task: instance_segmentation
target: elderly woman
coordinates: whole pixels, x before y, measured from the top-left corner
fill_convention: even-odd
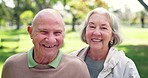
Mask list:
[[[88,47],[85,47],[80,50],[72,52],[72,53],[70,54],[75,55],[83,59],[86,63],[90,73],[91,77],[92,78],[140,78],[139,74],[135,65],[133,61],[127,57],[125,55],[123,51],[118,51],[114,46],[121,43],[122,41],[122,39],[119,32],[119,25],[116,17],[111,13],[105,9],[103,8],[97,8],[88,13],[88,14],[84,23],[81,35],[82,42],[83,41],[89,45]]]

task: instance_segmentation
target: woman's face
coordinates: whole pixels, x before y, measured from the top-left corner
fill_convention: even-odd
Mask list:
[[[90,47],[90,49],[96,50],[103,49],[108,49],[109,40],[110,42],[112,38],[112,29],[110,25],[109,17],[105,14],[104,14],[95,13],[91,15],[88,21],[88,24],[86,28],[86,40]]]

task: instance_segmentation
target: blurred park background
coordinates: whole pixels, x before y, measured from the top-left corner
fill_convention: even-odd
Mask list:
[[[66,25],[65,26],[66,29],[65,34],[65,41],[61,49],[63,52],[68,53],[81,48],[88,45],[80,41],[80,34],[79,30],[81,29],[80,25],[83,21],[87,13],[91,10],[97,7],[103,7],[107,9],[112,12],[119,17],[124,38],[124,42],[120,45],[116,46],[119,50],[121,50],[125,51],[126,55],[134,61],[137,67],[140,74],[141,78],[147,78],[148,74],[148,60],[147,62],[148,56],[148,4],[148,0],[96,0],[0,0],[0,76],[4,61],[10,56],[17,53],[22,52],[27,52],[33,45],[29,36],[27,32],[27,25],[31,24],[32,20],[34,16],[38,11],[43,9],[46,8],[53,8],[59,11],[62,15]]]

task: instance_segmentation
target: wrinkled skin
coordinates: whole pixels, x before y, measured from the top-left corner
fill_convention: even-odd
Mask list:
[[[64,24],[62,19],[54,10],[53,12],[47,11],[46,10],[44,11],[39,13],[35,18],[33,22],[33,26],[28,26],[28,31],[32,40],[32,41],[34,45],[34,58],[37,63],[42,64],[47,64],[49,63],[57,56],[59,49],[63,43],[64,39]]]

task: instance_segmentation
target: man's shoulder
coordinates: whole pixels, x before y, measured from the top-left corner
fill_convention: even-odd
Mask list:
[[[79,57],[67,54],[63,54],[63,58],[68,61],[81,61],[84,62],[80,59],[82,58],[79,58]]]
[[[11,56],[6,59],[5,63],[10,63],[17,62],[21,61],[26,58],[27,54],[27,52],[20,52],[22,53],[18,53]]]
[[[76,56],[65,54],[63,54],[62,59],[64,62],[71,64],[76,64],[83,65],[84,63],[84,61],[80,58]]]
[[[86,63],[80,58],[76,56],[71,55],[63,54],[63,58],[61,63],[62,65],[63,66],[70,70],[76,71],[81,72],[85,72],[83,71],[87,70]],[[78,70],[79,70],[80,71],[78,71]]]
[[[76,56],[65,54],[62,55],[61,63],[59,67],[60,68],[62,68],[64,72],[66,72],[70,74],[68,75],[74,78],[89,78],[89,75],[87,67],[84,61],[82,60],[80,60],[82,59]]]

